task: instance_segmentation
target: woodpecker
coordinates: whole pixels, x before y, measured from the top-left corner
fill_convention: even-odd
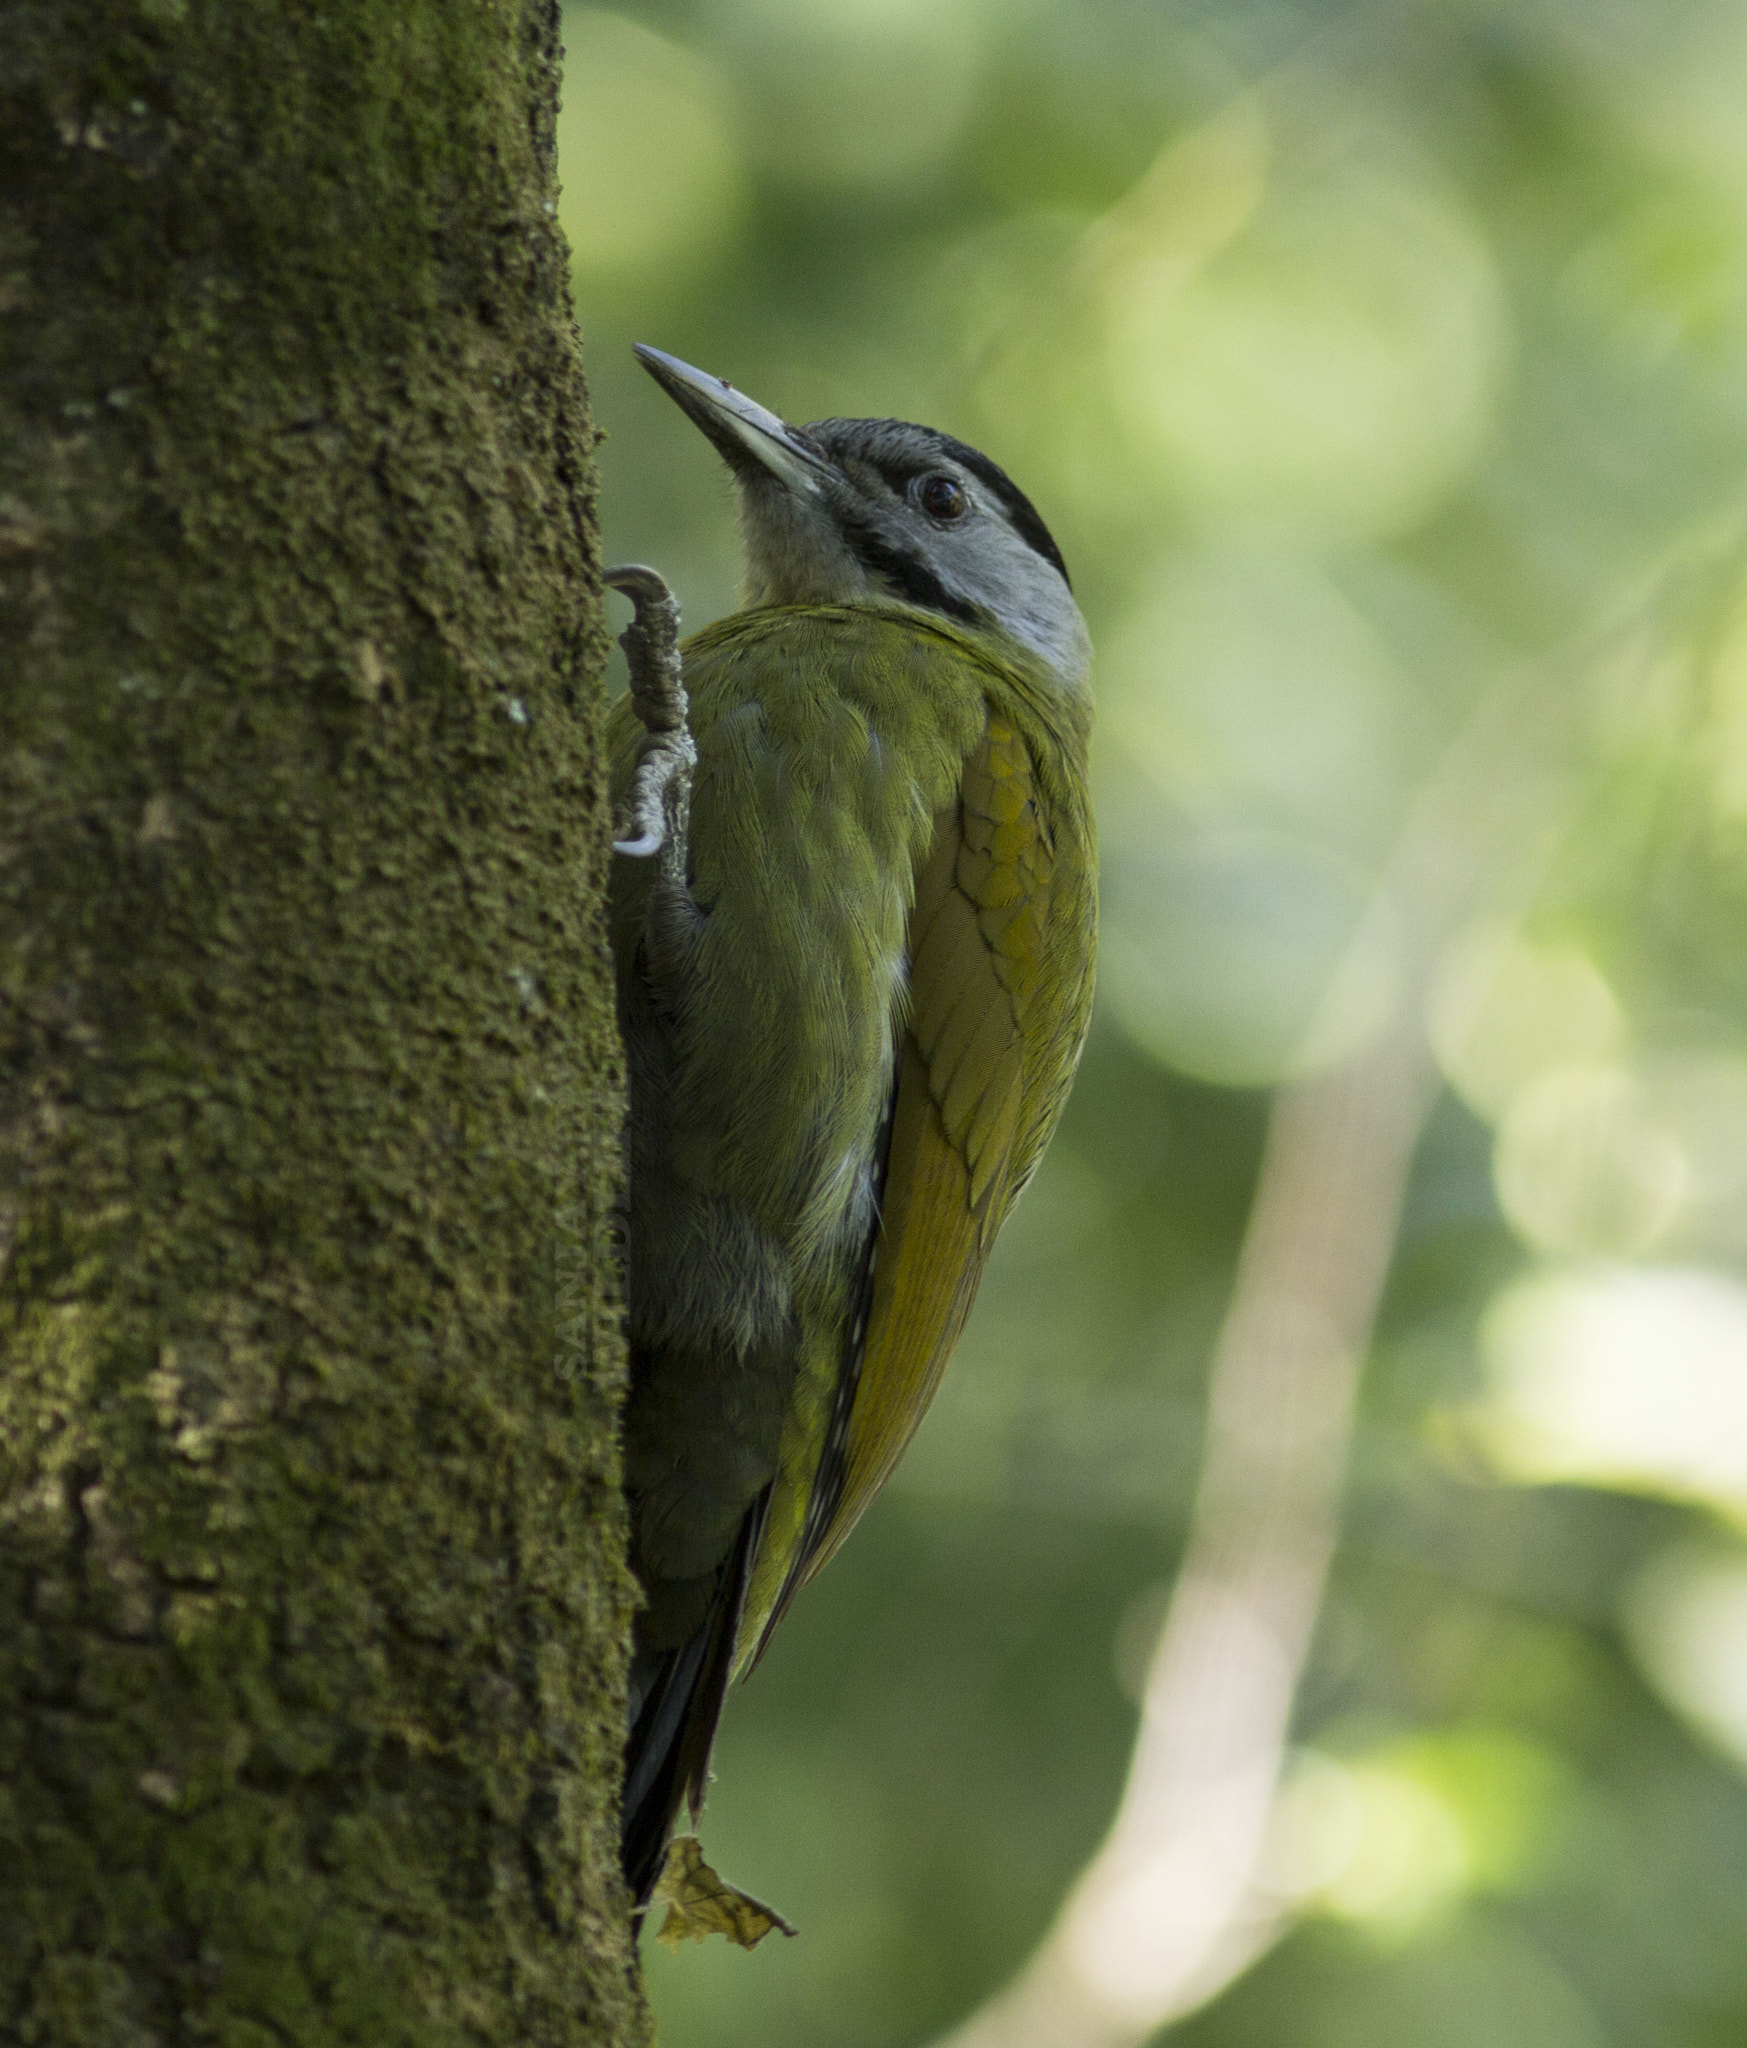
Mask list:
[[[1064,1106],[1088,1025],[1095,955],[1095,841],[1087,789],[1090,644],[1060,552],[1032,503],[991,459],[943,432],[891,419],[830,419],[793,427],[716,377],[642,346],[637,357],[726,459],[736,487],[746,562],[743,607],[676,647],[677,612],[661,578],[643,568],[608,572],[637,608],[625,638],[634,685],[610,721],[614,801],[631,823],[615,849],[609,907],[627,1071],[627,1292],[631,1379],[623,1436],[633,1562],[646,1600],[636,1622],[623,1807],[624,1872],[640,1907],[655,1887],[682,1802],[698,1814],[727,1685],[755,1661],[800,1588],[827,1562],[893,1469],[947,1367],[999,1228],[1036,1168]]]

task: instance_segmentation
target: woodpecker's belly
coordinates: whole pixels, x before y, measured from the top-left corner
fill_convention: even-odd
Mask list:
[[[675,1642],[696,1626],[745,1511],[776,1475],[786,1434],[831,1396],[849,1297],[877,1221],[877,1142],[890,1085],[890,1048],[902,972],[901,946],[883,960],[869,959],[868,919],[822,914],[809,921],[806,941],[765,990],[773,1015],[787,1010],[792,1028],[773,1027],[762,1057],[722,1088],[709,1056],[710,977],[699,977],[699,999],[674,1020],[649,1015],[648,993],[634,988],[623,1012],[631,1058],[629,1323],[633,1383],[626,1435],[628,1484],[637,1508],[637,1564]],[[744,909],[729,885],[710,908],[724,927]],[[786,1154],[780,1173],[756,1149],[760,1131]],[[852,1042],[855,1057],[832,1052],[831,1035]]]

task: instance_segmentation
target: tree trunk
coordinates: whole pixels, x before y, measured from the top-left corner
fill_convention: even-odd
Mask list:
[[[621,1374],[608,1239],[619,1080],[601,928],[606,806],[598,763],[600,621],[588,421],[553,204],[557,0],[336,0],[324,9],[186,0],[9,0],[0,43],[0,1343],[0,2039],[37,2044],[627,2043],[645,2038],[613,1852],[627,1582],[612,1427]]]

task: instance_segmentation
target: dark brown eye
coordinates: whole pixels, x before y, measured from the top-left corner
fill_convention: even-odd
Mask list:
[[[917,498],[923,510],[935,520],[950,521],[963,517],[968,503],[965,492],[954,478],[944,473],[928,476],[920,486]]]

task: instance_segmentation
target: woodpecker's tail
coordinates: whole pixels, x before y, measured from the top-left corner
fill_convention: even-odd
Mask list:
[[[746,1513],[703,1626],[677,1649],[638,1651],[633,1662],[630,1729],[626,1743],[622,1805],[621,1863],[639,1913],[647,1906],[661,1873],[682,1802],[689,1804],[694,1822],[702,1808],[712,1748],[731,1672],[753,1559],[763,1527],[769,1499],[768,1488]]]

